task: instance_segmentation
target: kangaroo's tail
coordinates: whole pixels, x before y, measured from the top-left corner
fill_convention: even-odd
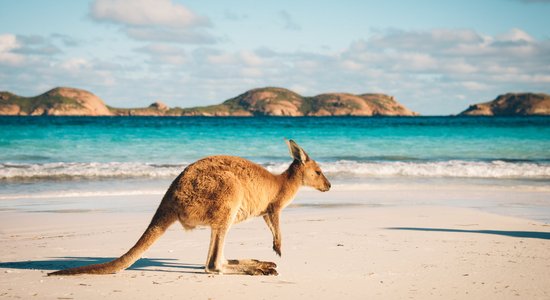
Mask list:
[[[120,257],[114,260],[109,262],[85,266],[66,269],[50,273],[48,273],[48,276],[57,275],[68,275],[91,274],[112,274],[127,268],[140,258],[143,253],[165,232],[170,225],[174,223],[176,219],[175,215],[170,214],[163,211],[159,207],[150,224],[138,241],[129,251]]]

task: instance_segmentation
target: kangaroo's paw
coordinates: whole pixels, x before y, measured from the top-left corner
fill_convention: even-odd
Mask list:
[[[276,268],[277,266],[274,262],[255,260],[257,259],[231,259],[233,260],[228,260],[227,263],[229,265],[253,266],[257,266],[267,268]]]
[[[255,266],[250,266],[249,268],[245,270],[245,272],[246,274],[254,276],[263,275],[277,276],[278,274],[277,270],[275,268],[269,267],[258,266],[254,267]]]
[[[273,244],[273,249],[280,258],[281,256],[281,245],[279,241],[278,243],[274,241]]]
[[[259,275],[278,275],[278,272],[276,270],[277,265],[273,262],[261,261],[253,259],[245,259],[241,260],[228,260],[227,264],[224,267],[224,274],[243,274],[256,276]]]

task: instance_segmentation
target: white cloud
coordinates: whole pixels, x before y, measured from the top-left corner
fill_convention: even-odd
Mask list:
[[[189,44],[212,44],[216,43],[216,39],[207,32],[200,30],[177,29],[162,27],[129,27],[124,30],[128,36],[137,40],[148,41]]]
[[[414,31],[394,30],[380,31],[368,40],[370,47],[394,49],[402,51],[432,51],[436,50],[443,51],[451,49],[459,45],[466,45],[477,44],[483,41],[484,38],[473,30],[462,30],[436,29],[428,31]]]
[[[254,53],[250,51],[243,51],[241,52],[240,53],[240,57],[243,62],[248,66],[258,66],[262,65],[263,61],[259,56]]]
[[[170,0],[95,0],[90,7],[90,14],[93,19],[97,21],[111,22],[122,26],[124,32],[130,37],[139,40],[189,44],[212,44],[216,42],[216,38],[204,29],[210,27],[212,22],[206,17],[197,15],[186,7],[180,4],[174,3]]]
[[[465,81],[461,83],[466,89],[474,91],[485,90],[489,87],[488,86],[482,83],[473,81]]]
[[[353,60],[346,59],[341,62],[341,66],[346,70],[351,71],[358,71],[362,69],[363,69],[363,65]]]
[[[182,48],[167,44],[158,43],[156,44],[149,44],[143,47],[137,49],[137,51],[142,52],[148,53],[156,55],[173,54],[180,54],[184,52]]]
[[[536,83],[539,83],[550,84],[550,74],[546,74],[544,75],[538,75],[532,76],[532,78],[531,80]]]
[[[4,34],[0,35],[0,53],[5,53],[17,48],[21,47],[17,40],[16,36],[12,34]]]
[[[445,76],[460,76],[477,72],[481,73],[502,72],[512,68],[526,72],[544,72],[544,69],[534,70],[550,55],[550,48],[547,41],[538,41],[525,32],[518,29],[513,29],[508,32],[494,37],[481,35],[472,31],[462,30],[453,31],[449,30],[435,30],[427,32],[389,31],[387,35],[379,34],[371,39],[352,43],[348,49],[341,55],[342,60],[346,62],[345,66],[351,66],[355,69],[361,69],[361,65],[365,67],[378,67],[388,70],[396,70],[416,72],[435,72]]]
[[[404,53],[397,53],[393,55],[390,58],[399,63],[394,64],[396,70],[421,71],[430,71],[438,67],[438,62],[430,54],[424,53],[414,53],[406,52]]]
[[[53,43],[54,37],[52,36],[48,37],[37,35],[17,35],[16,37],[21,46],[16,52],[22,54],[39,55],[43,55],[50,56],[61,53],[61,49]]]
[[[166,26],[176,28],[187,28],[193,26],[202,26],[210,24],[208,19],[197,15],[184,6],[179,4],[175,4],[170,0],[95,0],[91,5],[91,15],[94,19],[102,21],[109,21],[129,25],[145,26],[154,25]]]
[[[456,59],[452,61],[448,61],[442,68],[442,70],[446,71],[447,73],[456,74],[470,74],[475,72],[479,70],[478,69],[477,67],[469,63],[464,62],[462,59]]]
[[[240,74],[245,77],[254,78],[259,78],[263,76],[264,74],[264,73],[261,69],[257,68],[253,68],[245,67],[246,68],[242,68]]]
[[[536,40],[530,35],[523,30],[516,28],[514,28],[509,31],[503,34],[496,36],[496,40],[499,41],[518,41],[533,42]]]
[[[244,67],[251,68],[256,68],[265,65],[266,60],[255,52],[246,50],[231,52],[208,48],[208,49],[203,48],[195,50],[195,59],[197,64],[206,63],[210,64],[214,67],[222,67],[226,66],[234,68],[240,68]]]
[[[83,58],[71,58],[64,61],[59,65],[61,69],[71,72],[78,72],[91,67],[90,63],[85,59]]]
[[[235,55],[234,55],[230,53],[226,53],[220,52],[221,53],[212,54],[207,56],[207,59],[208,63],[215,65],[227,65],[236,63],[237,59],[236,61]]]
[[[13,52],[15,50],[21,48],[21,45],[18,41],[15,35],[11,34],[0,34],[0,64],[15,65],[23,63],[24,59],[23,55],[18,54]]]
[[[186,52],[184,49],[168,44],[158,43],[156,44],[150,44],[146,46],[136,49],[136,51],[149,55],[150,60],[149,62],[153,64],[158,64],[158,63],[176,66],[185,64],[188,60]]]

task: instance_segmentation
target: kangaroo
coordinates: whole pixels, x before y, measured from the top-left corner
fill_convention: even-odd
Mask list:
[[[261,166],[243,158],[231,156],[212,156],[201,159],[186,167],[180,175],[174,180],[164,196],[148,227],[134,246],[122,256],[110,262],[66,269],[47,274],[50,275],[107,274],[112,274],[129,267],[175,222],[179,221],[187,231],[201,225],[211,227],[210,245],[205,266],[206,273],[219,274],[278,275],[275,263],[250,259],[226,260],[224,256],[224,240],[230,226],[253,217],[262,215],[273,236],[273,250],[281,257],[281,236],[279,224],[281,212],[292,201],[300,186],[309,186],[323,192],[329,191],[331,185],[316,162],[309,157],[304,150],[292,140],[286,140],[293,161],[285,172],[279,175],[274,175]]]

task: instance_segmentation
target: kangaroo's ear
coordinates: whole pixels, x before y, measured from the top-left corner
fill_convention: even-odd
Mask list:
[[[288,145],[291,156],[293,158],[303,163],[308,160],[309,160],[309,157],[303,149],[296,143],[292,140],[286,140],[287,145]]]

